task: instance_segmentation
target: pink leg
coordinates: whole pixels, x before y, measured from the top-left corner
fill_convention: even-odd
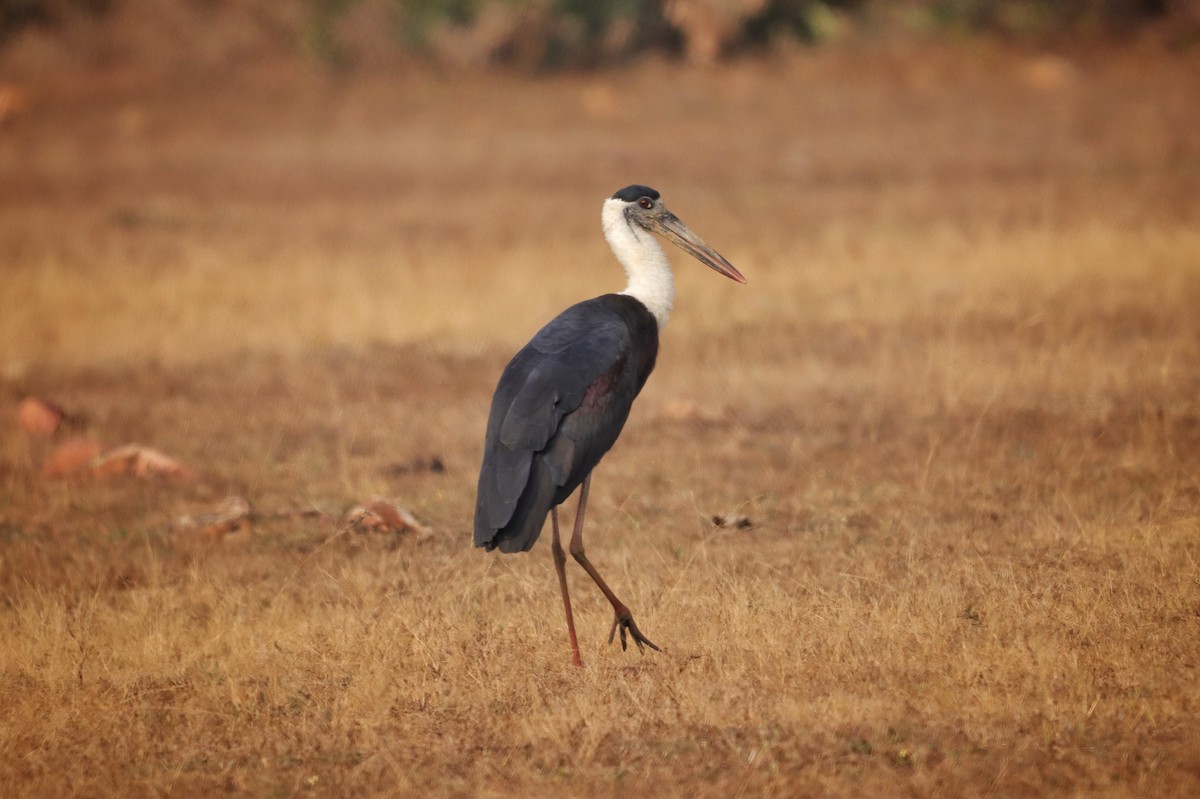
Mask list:
[[[592,578],[613,607],[615,618],[608,638],[611,643],[618,628],[620,629],[622,649],[626,649],[626,637],[627,631],[641,651],[644,644],[656,651],[661,651],[659,647],[643,635],[634,622],[630,610],[616,597],[586,556],[584,549],[582,531],[590,480],[590,473],[581,484],[579,504],[574,523],[573,532],[569,547],[571,553],[574,558]]]
[[[561,544],[557,511],[556,507],[551,509],[552,533],[552,552],[561,590],[568,630],[573,662],[576,667],[582,667],[574,624],[565,570],[565,554]]]

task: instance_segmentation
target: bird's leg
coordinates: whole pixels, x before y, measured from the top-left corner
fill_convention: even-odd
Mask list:
[[[592,578],[613,607],[615,618],[608,638],[610,645],[619,626],[622,649],[627,648],[626,635],[627,631],[641,651],[644,644],[656,651],[661,651],[659,647],[643,635],[634,622],[630,610],[616,597],[586,556],[584,549],[582,531],[590,480],[590,474],[582,481],[579,504],[574,523],[573,532],[569,547],[571,553],[574,558]]]
[[[551,549],[560,585],[567,624],[574,666],[582,668],[582,664],[578,647],[566,577],[565,566],[566,557],[561,544],[557,511],[556,506],[551,509],[552,533],[552,544]]]

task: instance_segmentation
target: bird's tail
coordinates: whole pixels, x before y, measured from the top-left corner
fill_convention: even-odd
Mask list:
[[[534,457],[528,481],[510,519],[503,527],[498,529],[490,527],[481,508],[477,505],[475,520],[475,545],[484,547],[488,551],[498,548],[505,553],[529,551],[539,537],[547,516],[554,502],[557,487],[552,480],[549,468],[540,458]]]

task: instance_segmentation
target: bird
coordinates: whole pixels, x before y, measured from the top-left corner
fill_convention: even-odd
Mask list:
[[[615,616],[607,641],[619,630],[622,649],[627,648],[627,632],[638,647],[661,651],[637,626],[628,607],[618,599],[585,554],[583,528],[592,471],[616,441],[656,362],[660,333],[667,323],[674,301],[674,277],[666,254],[653,234],[658,234],[717,272],[743,285],[747,279],[664,206],[659,191],[637,183],[619,190],[603,202],[601,217],[603,234],[627,276],[626,289],[574,304],[545,325],[511,360],[501,374],[490,406],[479,477],[474,522],[474,546],[509,553],[528,551],[538,539],[549,514],[552,532],[551,549],[562,596],[573,665],[582,667],[568,588],[557,510],[578,488],[579,500],[568,550],[611,604]]]

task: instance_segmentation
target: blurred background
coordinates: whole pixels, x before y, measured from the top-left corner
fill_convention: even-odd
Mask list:
[[[0,6],[0,36],[4,36],[6,71],[32,75],[67,65],[135,65],[142,69],[178,68],[227,70],[278,58],[300,57],[328,67],[347,69],[421,63],[442,68],[514,68],[528,70],[611,67],[652,51],[706,64],[727,56],[753,54],[798,44],[817,46],[850,40],[878,42],[896,37],[967,36],[989,35],[1042,44],[1070,39],[1112,37],[1127,40],[1152,32],[1178,48],[1191,45],[1196,37],[1200,13],[1194,0],[723,0],[614,1],[598,3],[575,0],[171,0],[154,4],[133,0],[5,0]]]
[[[552,0],[3,0],[0,4],[0,295],[0,359],[14,375],[30,363],[203,358],[243,349],[301,351],[310,346],[419,339],[450,348],[518,344],[536,327],[504,325],[515,302],[530,320],[544,319],[575,298],[615,288],[620,282],[597,230],[599,202],[620,186],[639,181],[659,188],[673,208],[752,277],[750,290],[731,308],[713,282],[682,277],[702,320],[801,312],[823,263],[877,263],[895,249],[922,250],[931,231],[988,232],[1084,224],[1186,223],[1195,217],[1200,4],[1192,0],[911,0],[673,0],[669,2]]]
[[[1200,0],[613,0],[0,0],[0,626],[1,784],[28,795],[804,795],[1199,796],[1200,579]],[[589,494],[588,547],[664,653],[644,658],[603,648],[611,611],[597,591],[573,591],[588,672],[571,675],[547,544],[524,558],[496,558],[469,546],[481,444],[495,380],[518,347],[568,304],[624,286],[599,226],[602,201],[627,184],[643,183],[749,279],[740,287],[673,251],[678,297],[654,373]],[[359,524],[382,497],[431,533]]]

